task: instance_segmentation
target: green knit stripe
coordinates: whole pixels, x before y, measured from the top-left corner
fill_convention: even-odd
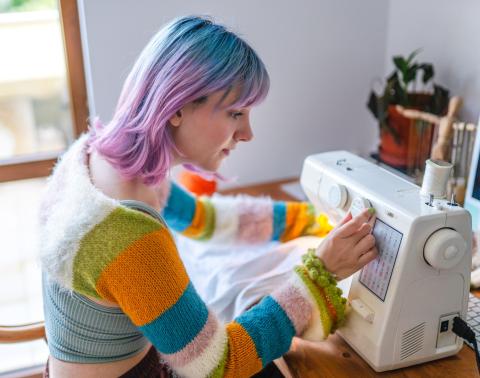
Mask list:
[[[316,303],[319,310],[323,328],[324,332],[324,337],[328,336],[332,328],[332,319],[330,315],[326,304],[322,296],[319,292],[315,285],[311,280],[308,275],[305,271],[303,267],[299,266],[295,266],[294,270],[306,287],[314,299]]]
[[[202,233],[199,235],[198,240],[207,240],[211,238],[214,232],[215,228],[215,209],[213,205],[210,200],[205,197],[199,199],[203,203],[205,210],[205,227]]]
[[[307,223],[302,231],[302,235],[306,235],[308,234],[308,230],[312,228],[312,226],[314,226],[316,222],[316,215],[314,206],[310,203],[308,203],[306,211],[306,216],[308,219],[308,223]]]
[[[137,211],[132,210],[122,207],[118,207],[113,211],[90,231],[81,240],[79,249],[75,256],[73,263],[73,289],[83,294],[96,298],[100,298],[95,289],[97,281],[103,270],[123,251],[131,244],[145,235],[163,227],[160,223],[147,215]]]
[[[220,378],[224,376],[225,366],[226,368],[226,363],[229,349],[228,342],[225,347],[224,352],[222,358],[217,366],[208,376],[208,378]]]
[[[344,322],[345,315],[346,298],[342,298],[342,290],[337,287],[337,282],[333,275],[325,269],[324,265],[321,259],[316,256],[316,251],[314,248],[310,248],[307,253],[302,256],[302,260],[305,268],[305,272],[313,283],[319,286],[323,296],[324,296],[328,307],[330,311],[330,305],[333,306],[335,313],[335,321],[334,328],[338,328]]]

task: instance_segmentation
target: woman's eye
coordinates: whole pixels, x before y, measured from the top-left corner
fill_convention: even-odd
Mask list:
[[[241,112],[231,112],[231,114],[232,118],[237,119],[244,114]]]

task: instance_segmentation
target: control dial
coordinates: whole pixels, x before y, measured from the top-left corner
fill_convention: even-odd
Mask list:
[[[369,200],[363,197],[357,196],[352,201],[351,208],[350,206],[350,211],[353,217],[357,216],[359,214],[364,210],[369,208],[372,207],[372,206]]]
[[[452,268],[458,264],[466,252],[467,246],[466,242],[462,236],[457,231],[447,228],[443,228],[433,233],[428,239],[424,247],[424,257],[428,264],[437,269],[448,269]]]
[[[343,185],[334,183],[335,184],[331,184],[328,190],[327,200],[330,205],[335,208],[342,209],[345,205],[347,201],[348,196],[346,188]]]

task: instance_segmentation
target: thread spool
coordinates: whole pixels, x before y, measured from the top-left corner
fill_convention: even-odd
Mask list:
[[[451,163],[440,160],[434,160],[428,159],[426,162],[426,166],[421,191],[421,195],[428,196],[433,193],[434,198],[446,198],[447,183],[453,166]]]

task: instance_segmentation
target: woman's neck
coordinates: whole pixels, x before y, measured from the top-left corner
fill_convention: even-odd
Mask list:
[[[94,150],[89,156],[88,164],[90,175],[93,185],[107,196],[119,200],[126,200],[124,199],[136,200],[144,202],[156,209],[160,211],[161,207],[160,200],[155,189],[144,184],[140,178],[130,179],[126,179],[120,175],[118,171],[106,160]]]

